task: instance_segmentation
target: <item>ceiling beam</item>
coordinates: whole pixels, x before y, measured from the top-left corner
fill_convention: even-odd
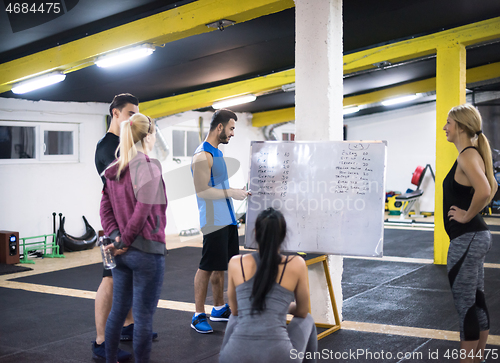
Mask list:
[[[375,67],[373,63],[384,61],[390,61],[394,63],[398,61],[412,59],[425,55],[436,53],[436,48],[442,44],[459,43],[470,45],[493,39],[500,38],[500,17],[440,32],[430,35],[399,42],[343,56],[344,74]],[[242,94],[259,92],[263,89],[254,87],[255,83],[251,80],[238,83],[237,91],[231,93],[234,84],[226,85],[186,94],[159,99],[141,104],[141,110],[146,113],[150,110],[154,111],[151,117],[162,117],[176,113],[210,106],[214,101]],[[406,85],[394,87],[362,95],[344,98],[344,106],[373,103],[365,100],[389,98],[410,90],[417,90],[416,92],[428,92],[427,89],[435,90],[435,80],[424,80]],[[272,84],[277,87],[296,81],[293,77],[282,77],[283,83]],[[280,117],[290,118],[290,112],[280,113]],[[257,112],[254,116],[262,120]],[[265,125],[268,121],[267,118],[262,121]],[[246,83],[248,88],[243,87]]]
[[[252,127],[262,127],[266,126],[285,122],[289,122],[295,120],[295,107],[291,107],[289,108],[281,109],[272,111],[260,112],[252,114]]]
[[[9,62],[0,64],[0,93],[10,90],[12,84],[37,74],[58,70],[68,73],[92,65],[96,57],[112,50],[136,44],[153,43],[158,45],[193,35],[211,31],[205,24],[224,18],[241,22],[289,8],[294,6],[293,0],[256,0],[249,2],[237,0],[198,0],[198,1],[173,9],[54,48]],[[376,67],[372,64],[384,61],[396,62],[434,53],[439,45],[456,42],[470,45],[500,38],[500,17],[425,36],[395,43],[351,54],[344,55],[344,74]],[[255,79],[147,102],[141,104],[141,110],[151,110],[151,116],[158,117],[209,106],[217,100],[247,93],[257,93],[295,81],[288,72],[280,85],[272,75]],[[393,91],[379,91],[388,94]],[[354,97],[362,98],[366,96],[362,95]],[[178,106],[171,105],[178,102]]]
[[[344,97],[343,102],[343,107],[357,106],[377,103],[389,98],[397,96],[402,96],[411,94],[431,92],[436,90],[436,77],[428,79],[404,84],[360,95]],[[284,122],[289,122],[295,120],[295,107],[290,108],[256,113],[252,114],[252,126],[257,127],[261,127]],[[471,84],[488,80],[500,77],[500,62],[487,65],[468,69],[466,75],[466,83]]]
[[[239,23],[294,7],[294,0],[254,0],[250,1],[232,0],[199,0],[188,4],[123,25],[56,47],[5,63],[0,64],[0,93],[10,90],[13,84],[32,77],[53,71],[72,72],[94,64],[95,58],[111,51],[135,45],[146,43],[160,45],[191,36],[217,30],[213,28],[209,28],[205,25],[222,19],[229,19]]]
[[[427,79],[386,88],[380,90],[359,95],[345,97],[343,103],[343,107],[360,106],[380,102],[387,99],[398,96],[402,96],[419,93],[424,93],[434,91],[436,90],[436,77]]]
[[[485,81],[493,79],[500,77],[500,62],[497,62],[482,66],[469,69],[467,69],[466,78],[467,85]]]
[[[343,102],[344,107],[357,106],[376,103],[392,97],[408,95],[418,93],[432,92],[436,90],[436,78],[434,77],[428,79],[404,84],[360,95],[345,97]],[[466,74],[466,83],[470,84],[500,77],[500,62],[497,62],[483,66],[467,69]]]
[[[292,83],[295,81],[295,69],[284,71],[243,81],[228,84],[203,90],[193,92],[151,101],[141,103],[140,108],[141,112],[155,118],[161,117],[200,108],[209,107],[216,101],[251,93],[258,93],[267,91],[278,88],[285,84]]]
[[[350,54],[344,56],[344,74],[372,68],[376,68],[375,64],[386,61],[395,63],[436,53],[437,47],[452,44],[462,44],[466,46],[485,42],[500,38],[500,17],[499,17],[471,24],[416,38],[398,42]]]

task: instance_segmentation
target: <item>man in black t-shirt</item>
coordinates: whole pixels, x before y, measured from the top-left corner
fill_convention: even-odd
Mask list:
[[[111,123],[108,131],[104,137],[98,142],[95,155],[95,162],[98,173],[104,184],[105,180],[103,174],[104,170],[116,159],[115,153],[119,145],[120,123],[127,120],[134,114],[139,112],[138,102],[137,98],[130,94],[120,94],[115,96],[110,106]],[[104,343],[106,322],[112,306],[113,290],[113,282],[111,270],[103,269],[103,278],[96,294],[95,305],[96,340],[92,344],[93,358],[101,358],[105,359],[105,347]],[[134,320],[130,311],[125,321],[124,327],[122,331],[122,340],[132,340]],[[118,350],[118,361],[130,359],[131,354],[120,349]]]
[[[95,161],[96,167],[99,174],[104,184],[105,180],[103,173],[106,168],[116,159],[115,154],[116,150],[119,145],[119,136],[111,132],[107,132],[105,136],[99,140],[96,148]]]

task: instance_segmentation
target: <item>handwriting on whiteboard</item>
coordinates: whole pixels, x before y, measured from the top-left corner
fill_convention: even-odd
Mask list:
[[[383,223],[385,198],[385,178],[386,144],[379,142],[253,142],[251,148],[251,161],[249,187],[252,191],[252,196],[248,199],[247,216],[247,230],[250,235],[257,213],[269,207],[279,209],[285,216],[289,230],[286,250],[293,251],[320,252],[324,253],[381,256],[382,252]]]

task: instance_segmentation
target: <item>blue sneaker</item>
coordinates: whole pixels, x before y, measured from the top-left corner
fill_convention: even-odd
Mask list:
[[[191,326],[193,329],[199,333],[212,333],[213,331],[212,327],[210,325],[207,320],[206,313],[202,313],[197,316],[193,315]]]
[[[214,308],[212,310],[210,318],[211,321],[228,321],[231,314],[230,306],[226,303],[222,309],[218,310]]]
[[[92,343],[92,357],[93,359],[102,360],[106,360],[105,346],[105,342],[99,345],[98,346],[94,340]],[[130,360],[132,356],[132,354],[123,350],[119,348],[118,347],[117,358],[118,362],[121,362]]]
[[[120,337],[120,341],[132,341],[133,339],[134,324],[133,323],[125,327],[122,327],[121,335]],[[158,337],[158,333],[154,332],[152,332],[152,340],[156,340]]]

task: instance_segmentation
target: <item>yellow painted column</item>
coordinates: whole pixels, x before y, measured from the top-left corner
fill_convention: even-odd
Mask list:
[[[446,140],[445,132],[442,129],[446,122],[448,112],[453,107],[465,103],[466,77],[466,51],[464,45],[455,42],[442,45],[437,47],[436,104],[436,153],[435,208],[434,251],[434,264],[446,264],[449,244],[449,238],[444,229],[443,212],[443,195],[442,184],[444,179],[455,161],[458,154],[454,145]]]

